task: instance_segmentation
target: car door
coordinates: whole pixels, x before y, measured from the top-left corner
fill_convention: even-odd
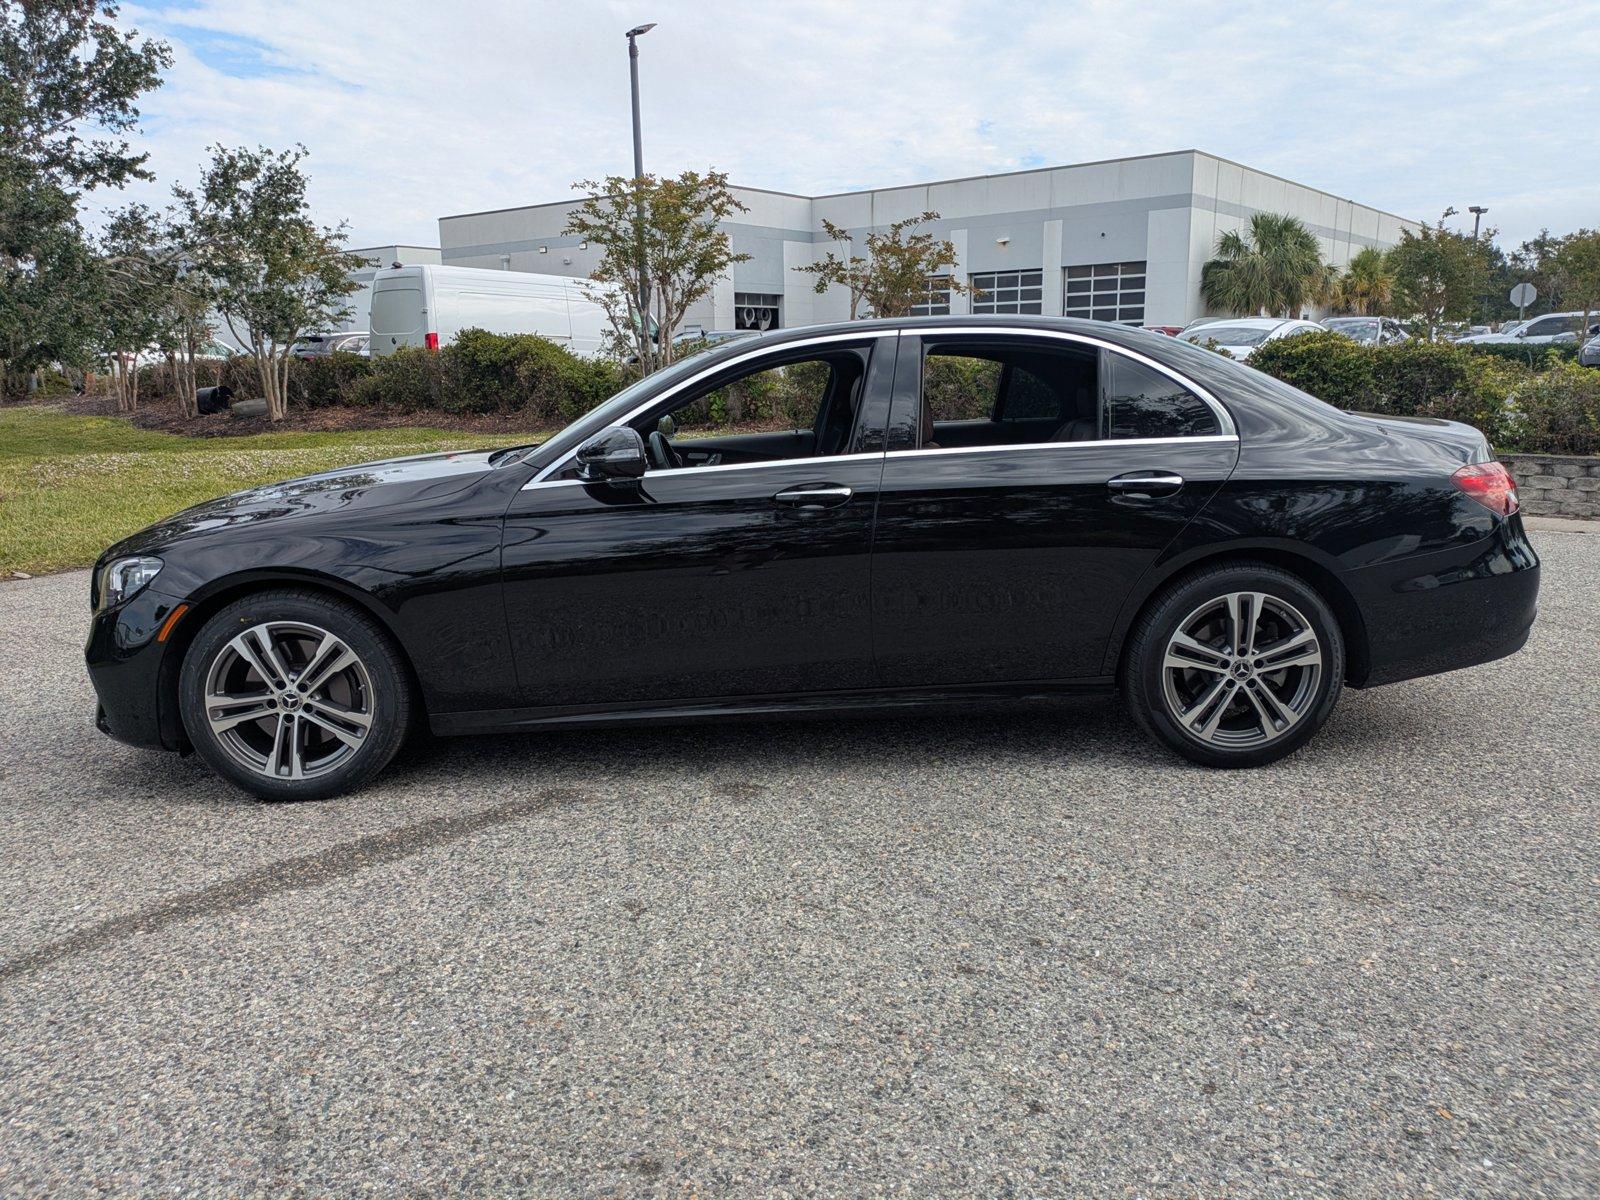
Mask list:
[[[890,688],[1092,679],[1100,675],[1113,621],[1136,580],[1231,473],[1239,443],[1223,406],[1148,357],[1079,335],[1023,331],[975,334],[958,326],[902,337],[873,558],[874,645],[881,681]],[[940,357],[1008,358],[1015,379],[1023,365],[1061,398],[1053,433],[1043,438],[1032,420],[1013,435],[971,440],[939,407],[952,408],[938,386]],[[1000,396],[993,411],[1003,415],[1008,397]]]
[[[560,470],[523,488],[507,513],[503,554],[504,590],[512,647],[527,704],[539,708],[627,707],[856,689],[872,685],[869,573],[872,527],[883,462],[883,427],[892,391],[896,337],[891,333],[824,337],[743,356],[675,386],[624,422],[642,434],[662,437],[678,465],[654,466],[633,485],[583,483]],[[822,390],[809,427],[780,411],[785,398],[754,386],[777,370],[808,378]],[[699,437],[691,425],[704,420],[756,431]],[[736,396],[743,408],[734,422],[728,414]]]

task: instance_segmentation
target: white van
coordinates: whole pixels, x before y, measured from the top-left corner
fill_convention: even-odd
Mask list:
[[[498,270],[415,264],[379,271],[374,280],[371,309],[370,354],[375,357],[387,355],[404,346],[436,349],[451,342],[463,329],[478,328],[499,334],[531,333],[546,338],[584,356],[595,356],[603,350],[609,328],[604,309],[584,293],[603,285],[569,277]]]

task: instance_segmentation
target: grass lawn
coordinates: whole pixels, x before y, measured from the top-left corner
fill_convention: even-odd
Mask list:
[[[507,445],[540,440],[540,433],[494,435],[425,428],[277,433],[238,437],[194,438],[140,429],[119,418],[80,416],[41,406],[0,407],[0,579],[15,571],[34,573],[88,566],[108,544],[189,505],[237,490],[348,464],[440,450]]]

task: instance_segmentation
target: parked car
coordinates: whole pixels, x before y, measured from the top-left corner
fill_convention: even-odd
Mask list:
[[[1231,318],[1199,325],[1192,324],[1179,336],[1181,340],[1203,346],[1213,345],[1239,360],[1247,360],[1256,348],[1268,341],[1324,330],[1324,326],[1315,322],[1297,319],[1269,318]]]
[[[680,330],[672,340],[675,347],[703,341],[707,347],[719,345],[730,341],[745,339],[758,335],[756,330],[705,330],[698,328]]]
[[[1600,334],[1591,339],[1581,348],[1578,359],[1579,365],[1591,367],[1600,367]]]
[[[1580,312],[1546,314],[1507,328],[1500,333],[1470,336],[1457,339],[1458,344],[1501,344],[1546,345],[1576,342],[1585,315]],[[1591,323],[1585,336],[1600,335],[1600,317],[1590,313]]]
[[[1327,317],[1320,323],[1328,330],[1350,338],[1363,345],[1388,345],[1410,340],[1410,336],[1398,321],[1387,317],[1354,316]]]
[[[306,359],[326,357],[336,353],[344,353],[365,356],[369,355],[369,334],[365,331],[342,331],[330,333],[315,333],[303,335],[291,346],[291,353],[295,358]]]
[[[1159,333],[1168,336],[1177,336],[1184,331],[1184,327],[1180,326],[1164,325],[1152,325],[1142,327],[1147,331]]]
[[[1523,531],[1514,484],[1477,430],[1449,421],[1348,414],[1218,354],[1108,323],[1044,317],[886,319],[783,331],[725,344],[646,377],[540,445],[374,462],[237,493],[183,512],[111,546],[93,571],[87,657],[104,732],[137,745],[198,752],[216,772],[262,798],[324,797],[372,779],[417,724],[445,734],[854,711],[1069,696],[1119,691],[1140,726],[1175,752],[1207,766],[1257,766],[1291,753],[1326,723],[1344,687],[1368,687],[1490,661],[1520,648],[1534,619],[1540,564]],[[708,436],[694,427],[734,389],[788,398],[771,431]]]
[[[610,325],[603,306],[590,295],[606,286],[570,277],[488,269],[423,265],[394,267],[381,272],[374,279],[371,310],[371,354],[383,357],[404,346],[435,350],[452,342],[463,329],[476,328],[499,334],[534,333],[584,356],[595,356],[605,350]]]

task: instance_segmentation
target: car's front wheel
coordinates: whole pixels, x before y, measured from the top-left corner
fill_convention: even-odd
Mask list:
[[[1328,719],[1341,693],[1344,670],[1344,646],[1337,620],[1325,600],[1299,576],[1265,564],[1244,563],[1207,567],[1176,581],[1155,597],[1133,629],[1122,679],[1123,695],[1136,719],[1151,735],[1191,760],[1211,766],[1238,767],[1262,765],[1284,757],[1307,742]]]
[[[216,772],[257,797],[274,800],[318,800],[361,786],[379,772],[402,746],[411,717],[411,689],[399,654],[373,620],[349,604],[319,594],[296,590],[270,590],[231,603],[208,620],[187,651],[180,676],[180,709],[186,732],[195,749]]]

